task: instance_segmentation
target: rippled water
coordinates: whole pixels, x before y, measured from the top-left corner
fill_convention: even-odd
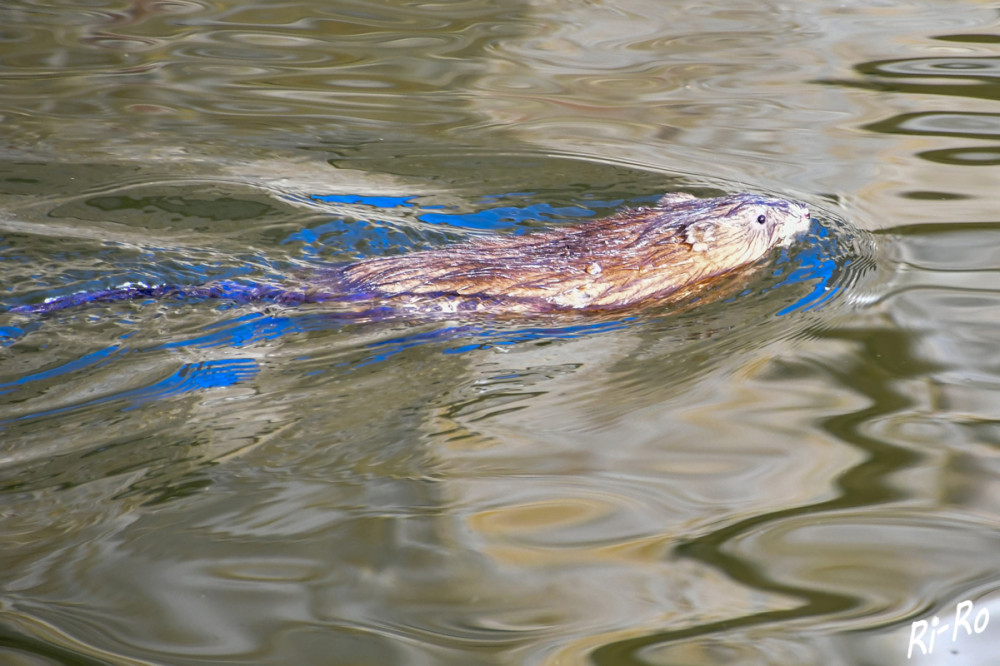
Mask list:
[[[985,2],[486,2],[146,0],[11,0],[0,5],[0,660],[13,664],[989,664],[1000,647],[1000,518],[1000,354],[1000,223],[995,170],[1000,164],[1000,15]],[[92,305],[37,318],[5,309],[126,283],[293,282],[331,262],[444,245],[487,232],[517,233],[599,217],[677,189],[705,196],[748,189],[803,200],[815,215],[807,238],[690,308],[654,307],[607,316],[358,320],[333,303],[295,308],[186,299]]]

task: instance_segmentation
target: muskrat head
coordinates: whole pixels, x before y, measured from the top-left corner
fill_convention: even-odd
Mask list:
[[[810,224],[809,210],[805,205],[777,198],[745,193],[710,199],[697,199],[674,194],[661,198],[660,205],[674,218],[682,220],[684,239],[694,253],[706,252],[706,259],[715,263],[739,265],[755,261],[763,257],[775,246],[788,245],[795,236],[807,230]]]

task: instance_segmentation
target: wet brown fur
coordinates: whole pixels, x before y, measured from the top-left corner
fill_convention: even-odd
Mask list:
[[[626,210],[608,218],[527,235],[488,237],[444,248],[360,261],[347,267],[342,275],[349,289],[395,300],[403,299],[424,304],[432,300],[442,309],[501,309],[519,311],[550,309],[610,309],[690,294],[717,277],[753,263],[803,229],[809,221],[806,207],[779,199],[744,194],[712,199],[696,199],[687,194],[665,196],[659,206]],[[757,222],[765,215],[767,223]]]

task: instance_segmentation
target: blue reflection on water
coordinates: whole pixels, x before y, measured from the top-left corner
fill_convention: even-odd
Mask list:
[[[312,199],[325,202],[330,202],[367,205],[377,209],[385,209],[401,207],[414,208],[420,211],[415,217],[422,222],[435,225],[443,225],[463,229],[496,231],[516,226],[527,221],[555,221],[568,218],[594,217],[598,208],[618,207],[624,200],[603,201],[593,200],[569,206],[553,206],[547,203],[538,203],[521,206],[512,205],[496,206],[497,201],[534,196],[530,191],[504,194],[484,195],[480,201],[489,204],[472,213],[448,212],[425,212],[430,211],[445,211],[447,207],[439,205],[418,205],[413,202],[418,196],[392,197],[353,195],[312,195]],[[295,232],[285,241],[315,239],[325,233],[341,230],[341,225],[348,224],[342,220],[335,221]]]
[[[202,389],[225,387],[252,378],[258,374],[259,370],[256,360],[249,358],[208,360],[184,365],[171,375],[149,386],[119,394],[118,398],[128,400],[134,404]]]
[[[348,195],[312,195],[313,199],[325,202],[369,205],[378,208],[412,207],[416,205],[410,202],[418,196],[414,195],[400,197],[361,195],[346,194]]]
[[[627,328],[639,318],[633,316],[628,316],[613,320],[589,324],[558,327],[537,327],[518,329],[510,331],[500,331],[493,329],[481,329],[472,333],[472,337],[479,338],[480,341],[444,350],[445,354],[459,354],[490,347],[501,346],[507,346],[543,340],[562,339],[575,339],[590,335]]]
[[[539,220],[549,220],[570,217],[589,217],[595,215],[594,211],[580,206],[564,207],[554,207],[547,204],[535,204],[524,207],[505,206],[482,210],[474,213],[423,213],[417,217],[423,222],[438,225],[442,224],[466,229],[489,230],[498,230],[516,226],[526,221]]]
[[[23,336],[26,332],[24,328],[13,326],[0,326],[0,346],[8,346]]]
[[[122,352],[122,347],[114,345],[82,356],[59,366],[20,377],[12,381],[0,384],[0,395],[9,393],[13,387],[43,380],[50,379],[91,366],[98,366],[106,362],[114,356]]]
[[[771,289],[776,289],[786,285],[810,282],[814,283],[811,292],[776,313],[778,317],[798,311],[807,311],[819,308],[838,293],[840,288],[835,279],[840,270],[850,265],[852,260],[848,257],[842,257],[838,245],[838,237],[830,230],[813,219],[809,241],[798,244],[793,255],[786,249],[779,260],[777,275],[786,270],[788,271],[784,278]]]
[[[272,340],[298,330],[293,318],[285,316],[267,316],[260,313],[251,313],[232,320],[209,325],[203,328],[204,334],[196,337],[172,341],[159,346],[153,349],[180,349],[190,347],[210,348],[215,347],[236,347],[264,340]]]
[[[113,393],[90,400],[47,410],[37,411],[0,422],[0,430],[7,424],[20,421],[49,417],[107,403],[120,401],[125,403],[121,411],[130,410],[146,403],[203,389],[225,387],[250,379],[260,371],[254,359],[218,359],[186,364],[170,375],[152,384],[124,391]]]

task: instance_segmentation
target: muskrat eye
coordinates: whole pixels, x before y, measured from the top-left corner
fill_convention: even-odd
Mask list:
[[[762,214],[758,216],[757,220],[756,220],[758,224],[762,224],[762,225],[766,223],[766,216]]]

